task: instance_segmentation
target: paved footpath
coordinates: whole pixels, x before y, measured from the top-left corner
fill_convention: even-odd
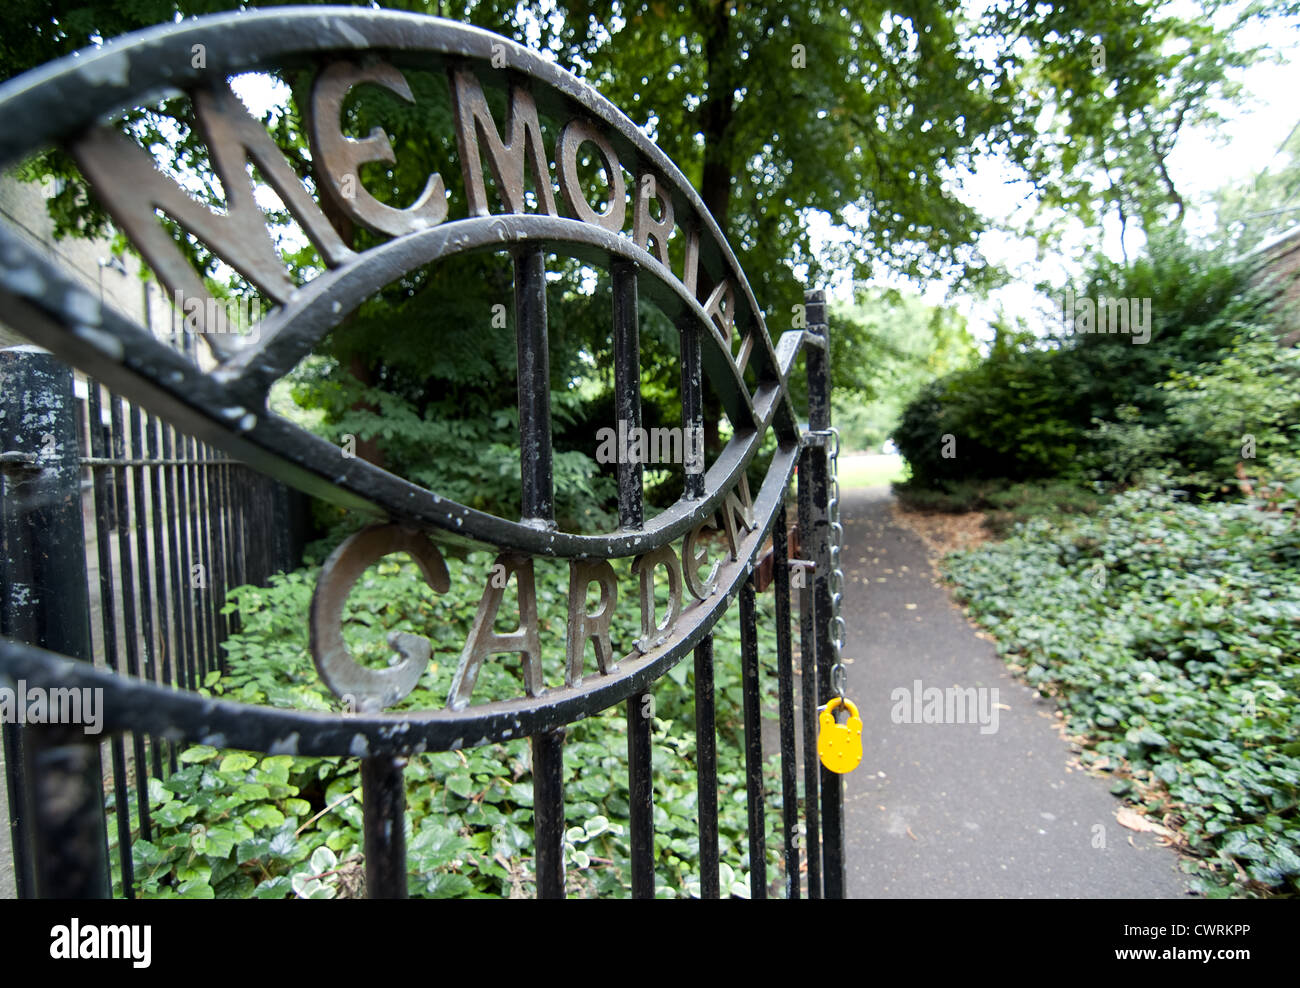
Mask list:
[[[847,888],[849,896],[864,898],[1064,897],[1069,898],[1175,898],[1187,895],[1175,852],[1118,825],[1115,814],[1122,803],[1109,793],[1108,781],[1069,767],[1072,751],[1055,728],[1055,704],[1012,679],[991,643],[982,639],[937,581],[920,538],[892,522],[887,488],[844,491],[845,542],[841,555],[845,584],[849,696],[860,706],[864,725],[864,760],[845,782]],[[954,687],[999,690],[996,729],[983,733],[980,723],[893,723],[892,691],[906,688],[910,700],[919,679],[923,689]],[[914,699],[903,705],[911,716],[918,710]]]

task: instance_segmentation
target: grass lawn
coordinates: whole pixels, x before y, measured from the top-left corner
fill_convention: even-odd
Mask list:
[[[863,487],[880,486],[905,479],[906,469],[902,458],[899,454],[885,455],[867,455],[841,455],[837,462],[840,485],[842,490]]]

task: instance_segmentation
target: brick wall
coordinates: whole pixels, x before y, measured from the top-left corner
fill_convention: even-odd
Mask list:
[[[1293,346],[1300,342],[1300,226],[1267,241],[1247,256],[1247,263],[1251,266],[1253,279],[1272,297],[1275,310],[1280,317],[1282,342],[1286,345]]]
[[[75,278],[95,297],[140,325],[148,326],[161,335],[170,326],[171,308],[158,285],[152,280],[141,280],[139,261],[128,254],[115,263],[110,240],[69,237],[58,241],[53,238],[53,223],[47,212],[45,191],[40,185],[20,182],[11,175],[3,173],[0,177],[0,221],[46,255],[64,274]],[[30,342],[4,323],[4,314],[0,311],[0,348]]]

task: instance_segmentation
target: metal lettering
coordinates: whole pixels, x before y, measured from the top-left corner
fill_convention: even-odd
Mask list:
[[[716,285],[703,306],[706,313],[714,322],[722,333],[724,340],[730,341],[735,315],[735,301],[734,288],[729,279],[724,279]]]
[[[359,182],[359,166],[369,162],[397,163],[390,139],[381,127],[376,127],[363,139],[348,138],[340,131],[340,120],[343,101],[351,87],[367,82],[382,86],[398,95],[408,103],[414,103],[414,97],[402,73],[389,63],[381,62],[361,66],[342,60],[331,64],[319,72],[313,84],[311,95],[312,108],[310,133],[313,153],[321,186],[328,190],[341,210],[358,223],[376,233],[397,236],[440,224],[447,216],[448,206],[443,178],[437,173],[430,175],[420,196],[414,204],[404,209],[390,206],[374,198]]]
[[[642,636],[636,643],[638,650],[645,652],[666,642],[681,612],[682,575],[678,559],[669,546],[664,546],[635,558],[631,568],[633,573],[639,575]],[[669,607],[667,616],[662,624],[655,625],[654,570],[662,564],[668,572]]]
[[[699,229],[692,223],[686,231],[686,237],[683,268],[682,282],[692,298],[697,298],[700,243]]]
[[[603,560],[573,560],[570,564],[570,581],[568,601],[568,613],[566,685],[575,686],[582,683],[586,643],[590,639],[593,643],[600,672],[606,674],[617,670],[610,638],[610,628],[617,600],[617,579],[610,562]],[[587,590],[594,581],[600,585],[600,601],[598,610],[589,613],[586,609]]]
[[[697,600],[703,601],[716,591],[716,577],[721,563],[715,559],[707,577],[701,580],[698,572],[700,566],[708,561],[707,550],[695,551],[696,543],[706,529],[716,530],[716,517],[711,517],[687,533],[683,541],[682,554],[683,573],[688,589]]]
[[[310,611],[310,649],[320,677],[337,697],[350,697],[360,712],[375,712],[397,703],[415,688],[430,658],[430,644],[424,637],[399,631],[388,635],[389,644],[404,658],[401,663],[381,671],[360,666],[349,652],[342,633],[344,607],[350,591],[371,564],[392,553],[406,552],[416,563],[429,586],[440,594],[450,591],[449,573],[441,553],[425,534],[394,525],[372,526],[346,539],[324,563],[312,599]]]
[[[736,489],[727,493],[722,510],[725,531],[732,560],[738,560],[739,540],[738,526],[748,532],[755,528],[752,503],[746,474],[741,472],[740,482]]]
[[[469,69],[459,68],[452,73],[453,109],[470,216],[490,216],[479,149],[480,139],[486,143],[489,164],[501,199],[508,213],[525,213],[524,176],[526,158],[531,165],[536,183],[540,211],[553,216],[558,215],[552,189],[547,157],[534,101],[529,91],[515,87],[510,88],[506,124],[509,140],[504,143],[492,117],[478,80]]]
[[[556,156],[561,194],[569,210],[577,219],[600,226],[616,234],[623,228],[626,212],[626,190],[622,167],[612,146],[596,128],[582,118],[575,118],[564,126],[556,146]],[[593,143],[600,153],[608,187],[607,209],[602,213],[596,212],[584,197],[577,174],[577,150],[584,143]]]
[[[533,560],[526,556],[503,554],[498,556],[494,566],[503,566],[508,574],[516,578],[520,618],[518,630],[507,634],[496,633],[493,627],[504,593],[504,585],[496,586],[497,580],[488,580],[449,691],[448,708],[461,710],[468,705],[484,658],[491,653],[518,652],[522,654],[522,667],[527,696],[537,697],[543,692]]]
[[[668,196],[660,193],[658,179],[650,173],[641,173],[638,178],[634,209],[633,242],[649,252],[649,238],[654,237],[655,251],[660,261],[667,268],[669,264],[668,244],[674,225],[674,212],[671,200]],[[661,209],[660,219],[656,220],[651,217],[648,204],[653,197],[659,201]]]
[[[247,164],[252,159],[329,264],[336,267],[352,256],[260,122],[256,121],[226,86],[196,90],[193,95],[195,115],[226,197],[225,213],[214,212],[157,169],[150,154],[109,126],[94,126],[69,149],[113,218],[150,265],[170,295],[180,291],[187,297],[207,297],[211,294],[154,213],[156,209],[166,214],[272,299],[283,304],[295,288],[268,232],[265,215],[255,201]],[[217,312],[216,326],[198,319],[208,344],[219,357],[227,357],[234,348],[221,312]]]

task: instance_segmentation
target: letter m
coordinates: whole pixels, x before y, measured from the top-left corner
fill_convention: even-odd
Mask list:
[[[946,688],[946,722],[950,724],[959,724],[972,723],[976,722],[977,706],[977,693],[975,688],[969,687],[964,689],[956,686]]]
[[[533,170],[540,210],[552,216],[558,215],[551,183],[547,157],[535,104],[530,91],[512,86],[509,92],[506,126],[509,138],[503,142],[477,79],[467,68],[458,68],[452,72],[453,110],[470,216],[489,216],[480,152],[480,141],[486,145],[488,160],[502,202],[509,213],[525,213],[524,173],[526,160]]]
[[[117,958],[126,958],[131,956],[132,930],[130,926],[125,925],[113,926],[106,925],[101,927],[100,959]]]
[[[1129,299],[1121,297],[1111,297],[1106,299],[1108,333],[1127,333],[1129,329]]]
[[[80,688],[61,688],[55,687],[50,692],[49,712],[52,720],[59,723],[70,724],[78,724],[82,722],[82,694]]]
[[[267,219],[256,202],[247,167],[250,159],[300,223],[304,231],[332,266],[343,262],[350,254],[262,124],[255,119],[225,85],[194,91],[194,113],[227,200],[225,213],[214,212],[157,168],[150,154],[111,126],[95,126],[71,146],[73,156],[118,226],[127,234],[173,297],[179,291],[185,298],[210,298],[207,288],[166,228],[157,221],[156,211],[165,214],[277,303],[286,303],[295,287],[267,229]],[[223,310],[213,326],[202,311],[195,316],[205,334],[228,334]],[[230,336],[205,336],[219,356],[229,355]]]

